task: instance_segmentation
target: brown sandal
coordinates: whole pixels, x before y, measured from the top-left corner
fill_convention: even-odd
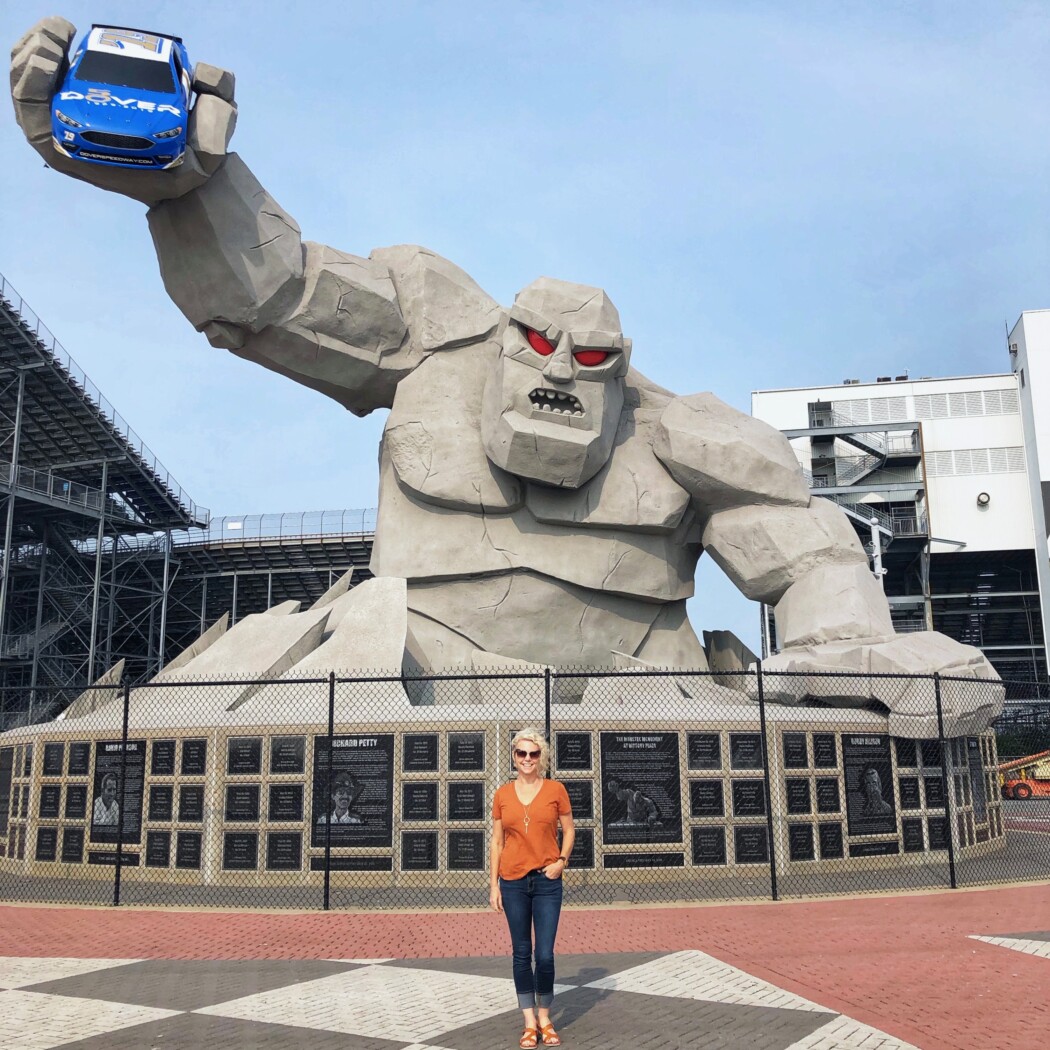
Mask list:
[[[548,1021],[546,1024],[541,1026],[540,1033],[544,1046],[561,1046],[561,1040],[552,1023]]]
[[[530,1027],[526,1026],[519,1040],[519,1047],[522,1050],[535,1050],[538,1044],[537,1031],[537,1027]]]

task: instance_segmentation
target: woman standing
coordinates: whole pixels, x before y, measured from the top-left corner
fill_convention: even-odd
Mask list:
[[[545,1046],[558,1046],[562,1043],[549,1018],[555,977],[554,946],[562,901],[562,876],[574,843],[574,826],[566,788],[558,781],[545,779],[549,755],[547,741],[539,730],[523,729],[511,741],[516,778],[497,789],[493,802],[493,831],[490,852],[490,902],[493,910],[505,912],[511,935],[515,989],[524,1017],[524,1031],[518,1043],[522,1050],[536,1048],[541,1037]],[[563,833],[560,851],[557,836],[559,824]]]

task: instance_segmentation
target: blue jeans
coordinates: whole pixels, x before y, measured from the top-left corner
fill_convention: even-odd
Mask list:
[[[519,1006],[524,1009],[548,1008],[553,1004],[555,971],[554,948],[563,895],[562,878],[549,879],[538,869],[517,880],[499,879],[502,901],[512,940],[514,984]],[[533,948],[533,927],[535,931],[535,948]],[[533,970],[533,954],[535,958],[535,974]]]

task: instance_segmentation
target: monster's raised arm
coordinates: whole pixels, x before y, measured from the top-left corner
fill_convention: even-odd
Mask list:
[[[52,17],[39,22],[12,50],[12,94],[17,119],[31,145],[53,169],[149,205],[148,219],[166,290],[185,316],[210,342],[329,395],[359,416],[391,404],[397,384],[434,350],[479,338],[496,328],[501,316],[498,306],[461,270],[431,252],[412,246],[381,249],[364,259],[302,240],[299,227],[261,185],[238,155],[225,152],[236,123],[233,74],[199,63],[194,72],[195,103],[190,113],[184,162],[169,170],[137,170],[73,159],[56,149],[51,138],[51,100],[63,81],[75,28],[62,18]]]

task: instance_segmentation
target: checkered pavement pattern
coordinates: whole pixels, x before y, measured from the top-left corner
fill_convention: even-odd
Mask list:
[[[229,961],[33,958],[0,958],[0,1044],[9,1050],[174,1050],[203,1047],[216,1050],[478,1050],[516,1047],[521,1028],[508,958],[247,960]],[[916,1050],[910,1045],[748,974],[699,951],[559,955],[554,1019],[566,1048],[594,1050],[615,1044],[649,1050],[740,1047],[750,1050]]]
[[[1038,957],[1050,959],[1050,931],[1015,933],[1004,935],[971,935],[971,939],[980,941],[1026,954],[1034,955]]]

